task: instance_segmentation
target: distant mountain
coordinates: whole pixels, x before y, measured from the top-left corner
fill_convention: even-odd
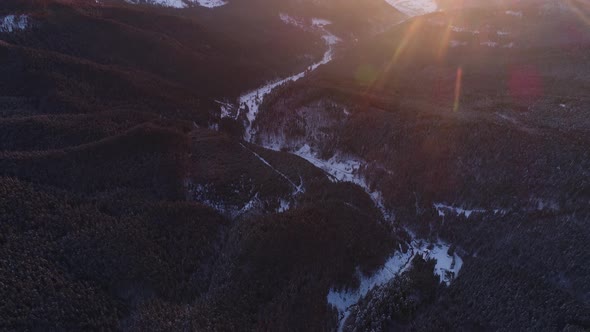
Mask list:
[[[209,8],[214,8],[224,6],[229,2],[222,0],[124,0],[130,3],[139,4],[148,4],[152,5],[168,7],[177,8],[185,8],[196,5]]]

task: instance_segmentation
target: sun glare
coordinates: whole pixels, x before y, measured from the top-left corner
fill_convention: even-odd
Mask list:
[[[590,25],[590,0],[565,0],[565,4],[569,7],[569,9],[577,15],[585,24]]]

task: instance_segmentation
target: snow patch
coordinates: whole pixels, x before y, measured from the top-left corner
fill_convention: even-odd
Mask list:
[[[279,206],[277,210],[278,213],[282,213],[287,211],[290,209],[291,205],[290,201],[282,199],[279,202]]]
[[[465,41],[452,40],[449,42],[449,46],[453,48],[461,46],[466,46],[467,44],[467,42]]]
[[[500,113],[496,112],[496,115],[501,118],[514,124],[519,124],[519,122],[514,118],[510,116]]]
[[[299,20],[287,14],[281,13],[280,12],[279,16],[281,20],[282,21],[286,24],[288,25],[292,25],[303,29],[305,28],[305,25]]]
[[[177,8],[186,8],[187,4],[182,0],[148,0],[144,2],[139,0],[125,0],[129,3],[134,4],[138,4],[145,3],[158,6]]]
[[[290,149],[289,152],[306,160],[318,168],[324,171],[329,180],[333,182],[350,182],[362,187],[382,213],[386,220],[393,220],[395,217],[393,212],[386,209],[383,202],[383,198],[381,192],[371,189],[365,179],[359,171],[367,162],[363,159],[337,152],[328,160],[322,159],[313,151],[309,144],[304,144],[297,149]],[[276,140],[268,140],[263,143],[263,147],[276,151],[284,150],[285,143],[278,139]]]
[[[233,111],[234,109],[234,105],[228,102],[221,101],[217,100],[214,101],[219,105],[220,105],[220,116],[223,120],[223,118],[227,118],[234,117]],[[237,117],[237,113],[235,116]]]
[[[550,199],[536,198],[531,198],[531,201],[536,210],[541,211],[551,211],[555,212],[560,210],[559,203],[556,201]]]
[[[484,209],[465,209],[461,207],[457,207],[440,203],[435,203],[433,204],[439,215],[439,216],[444,217],[448,212],[452,213],[456,215],[463,215],[468,218],[473,214],[476,213],[485,213],[488,211]]]
[[[490,213],[504,215],[507,213],[507,209],[498,208],[490,210],[482,209],[481,208],[477,209],[467,209],[460,207],[458,207],[441,203],[434,203],[433,205],[437,211],[438,215],[441,217],[445,217],[449,213],[459,216],[459,215],[463,215],[467,218],[474,214],[479,214]]]
[[[189,181],[185,184],[192,196],[190,198],[210,207],[230,219],[234,219],[261,206],[262,204],[257,193],[247,202],[241,206],[227,203],[222,200],[216,200],[211,197],[215,196],[213,184],[194,184]]]
[[[24,30],[28,28],[29,24],[29,17],[26,15],[8,15],[0,18],[0,32],[12,32],[20,30]]]
[[[504,12],[506,13],[504,14],[517,17],[522,18],[523,16],[523,15],[522,11],[516,11],[508,10]]]
[[[435,0],[386,0],[386,2],[401,12],[408,16],[416,16],[423,15],[437,11],[438,7]]]
[[[214,131],[219,131],[219,124],[214,122],[215,123],[209,123],[207,128]]]
[[[201,6],[203,7],[210,8],[214,8],[223,6],[228,4],[228,1],[220,0],[196,0],[196,3]]]
[[[320,27],[324,27],[332,24],[332,22],[328,20],[320,18],[312,18],[312,26]]]
[[[455,253],[449,256],[450,245],[439,241],[430,249],[423,249],[425,259],[435,259],[436,263],[434,273],[439,277],[441,282],[444,282],[448,286],[458,275],[463,265],[463,261],[460,256]]]
[[[462,27],[451,25],[451,31],[459,33],[463,32],[467,33],[471,33],[473,35],[479,35],[481,31],[477,30],[473,30],[463,27]]]
[[[363,162],[359,159],[350,157],[348,158],[337,155],[328,160],[323,160],[316,157],[307,143],[298,150],[293,152],[295,154],[305,159],[310,162],[315,166],[323,170],[330,175],[330,178],[334,181],[356,182],[357,173]]]
[[[296,81],[306,76],[309,72],[313,71],[322,65],[326,64],[332,60],[334,55],[334,51],[333,46],[341,41],[340,39],[324,28],[326,25],[330,24],[330,21],[319,19],[313,19],[312,22],[314,27],[322,32],[322,37],[328,48],[324,54],[323,58],[318,62],[313,64],[305,71],[277,81],[269,83],[255,90],[242,95],[239,99],[240,110],[241,109],[245,111],[249,123],[245,131],[244,139],[247,141],[251,141],[254,131],[252,127],[259,111],[259,108],[263,101],[265,96],[269,94],[275,89],[280,86],[287,83]],[[286,15],[284,19],[288,19]]]
[[[480,45],[482,46],[486,46],[494,48],[498,46],[498,43],[497,42],[489,41],[484,41],[486,42],[481,42]]]
[[[371,190],[369,186],[359,172],[360,168],[367,163],[363,160],[352,156],[348,156],[338,153],[328,160],[324,160],[317,157],[308,144],[304,144],[301,148],[292,153],[306,160],[324,171],[328,175],[329,179],[335,182],[350,182],[360,186],[368,194],[387,220],[395,218],[392,212],[387,210],[384,205],[382,194],[378,191]]]

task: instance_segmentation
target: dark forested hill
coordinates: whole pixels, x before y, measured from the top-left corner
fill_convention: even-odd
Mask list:
[[[232,100],[267,81],[303,70],[323,54],[325,46],[318,33],[281,22],[278,9],[253,15],[235,11],[213,15],[198,8],[183,10],[113,2],[51,1],[5,1],[0,7],[0,204],[0,330],[125,330],[214,329],[255,329],[269,323],[285,329],[298,320],[302,327],[335,326],[333,311],[324,299],[331,286],[353,284],[356,267],[372,272],[385,260],[400,237],[383,219],[365,192],[351,184],[330,183],[323,172],[297,156],[269,151],[207,128],[219,115],[219,100]],[[301,290],[301,294],[284,292],[291,287]],[[306,310],[295,311],[305,303]]]

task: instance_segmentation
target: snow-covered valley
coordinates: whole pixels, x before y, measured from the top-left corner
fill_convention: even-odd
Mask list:
[[[460,272],[462,265],[462,259],[456,252],[448,253],[451,245],[440,240],[436,242],[425,241],[418,238],[408,231],[412,238],[405,251],[401,247],[394,252],[381,268],[371,276],[366,276],[359,272],[356,277],[361,281],[358,289],[331,290],[326,299],[329,304],[338,310],[341,329],[352,307],[372,289],[386,283],[390,282],[408,268],[413,257],[420,255],[426,259],[436,259],[435,274],[439,276],[441,282],[449,285]],[[319,157],[307,143],[303,142],[297,149],[291,149],[287,151],[304,159],[324,171],[329,179],[336,182],[352,182],[363,188],[380,210],[386,221],[391,221],[395,218],[394,214],[386,209],[380,192],[371,189],[359,171],[367,162],[357,157],[336,153],[328,161]],[[256,120],[265,97],[282,85],[299,80],[320,66],[326,64],[334,58],[334,46],[341,40],[326,29],[330,22],[322,19],[313,19],[311,27],[320,31],[327,47],[322,60],[312,65],[305,71],[271,83],[242,95],[239,100],[239,111],[235,117],[242,113],[246,114],[248,120],[244,137],[246,141],[252,142],[258,133],[253,126]],[[417,7],[406,7],[410,4],[398,1],[395,5],[404,6],[409,16],[436,10],[431,4],[421,4]],[[275,139],[267,140],[255,141],[265,148],[277,151],[284,150],[287,142]],[[280,18],[284,23],[295,25],[304,29],[309,28],[302,21],[282,13]],[[223,117],[231,116],[230,107],[226,102],[220,102]],[[281,205],[280,213],[289,208],[289,204]],[[462,213],[472,213],[466,211]]]

